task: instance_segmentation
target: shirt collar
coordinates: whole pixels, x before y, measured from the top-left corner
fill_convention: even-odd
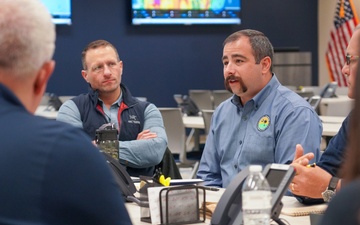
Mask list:
[[[261,105],[269,95],[273,89],[277,89],[280,84],[275,74],[273,72],[273,75],[271,79],[265,87],[257,94],[250,100],[245,104],[250,104],[254,105],[255,109],[259,108]],[[234,95],[231,101],[233,104],[239,107],[243,107],[241,104],[240,98],[238,96]]]
[[[119,97],[112,105],[115,105],[116,104],[119,108],[123,99],[123,93],[121,90],[121,93]],[[101,101],[101,105],[104,106],[103,104],[104,104],[102,100],[99,98],[98,99],[100,103]]]

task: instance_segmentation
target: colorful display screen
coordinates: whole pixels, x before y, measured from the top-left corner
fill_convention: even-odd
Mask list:
[[[69,25],[72,23],[71,16],[71,0],[41,0],[42,3],[47,7],[49,11],[52,16],[52,19],[55,24],[64,24]]]
[[[240,24],[241,22],[240,14],[241,10],[241,0],[132,0],[132,24],[136,25],[147,24],[183,24],[187,25],[198,24]]]

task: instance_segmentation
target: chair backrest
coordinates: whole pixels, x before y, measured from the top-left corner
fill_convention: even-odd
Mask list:
[[[182,117],[183,116],[180,108],[172,107],[174,108],[162,108],[160,107],[158,108],[161,114],[163,119],[164,125],[168,140],[168,147],[171,151],[172,153],[179,154],[179,158],[180,162],[184,162],[186,159],[186,129],[183,122]]]
[[[147,97],[136,97],[138,100],[143,101],[147,101]]]
[[[73,98],[77,96],[73,96],[69,95],[70,96],[59,96],[59,98],[63,103],[68,100]]]
[[[201,113],[202,111],[202,116],[204,120],[205,132],[206,135],[208,135],[210,128],[211,119],[213,114],[214,110],[202,110]]]
[[[41,100],[40,105],[45,106],[47,106],[49,102],[49,98],[50,99],[48,94],[44,94]]]
[[[182,113],[187,115],[192,116],[198,115],[199,111],[198,107],[196,105],[189,96],[185,95],[184,96],[180,94],[174,94],[173,96],[175,101],[176,101],[178,107],[181,109]]]
[[[214,90],[212,91],[213,101],[213,108],[215,109],[219,104],[232,96],[233,94],[231,93],[227,90]]]
[[[191,89],[193,90],[189,90],[189,95],[199,109],[199,110],[208,109],[213,109],[213,105],[212,92],[211,90],[197,90]]]

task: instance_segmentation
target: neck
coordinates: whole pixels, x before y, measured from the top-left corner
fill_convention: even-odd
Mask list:
[[[0,83],[1,83],[13,92],[13,93],[30,113],[34,113],[38,105],[37,98],[38,100],[38,96],[35,96],[33,91],[32,90],[32,84],[27,81],[22,81],[15,79],[7,79],[3,77],[0,76]]]
[[[121,89],[120,88],[115,91],[110,93],[101,93],[99,96],[99,97],[107,108],[110,109],[111,105],[119,98],[121,93]]]

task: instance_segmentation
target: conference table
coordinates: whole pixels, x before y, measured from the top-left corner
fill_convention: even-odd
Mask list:
[[[38,106],[34,114],[37,116],[46,117],[44,118],[52,119],[56,119],[58,111],[57,111],[53,108],[49,106],[41,105],[39,106]]]
[[[183,118],[183,122],[186,128],[203,129],[205,128],[204,121],[202,116],[190,116],[184,115]]]
[[[141,216],[141,211],[140,207],[136,203],[128,202],[129,203],[125,203],[126,209],[127,207],[128,212],[133,224],[140,225],[148,225],[151,223],[143,222],[140,220]],[[298,225],[310,225],[310,217],[308,216],[289,216],[282,214],[280,214],[279,218],[286,220],[288,223],[285,224]],[[206,191],[206,202],[218,202],[225,190],[226,189],[220,189],[220,190],[216,192],[212,191]],[[288,202],[299,204],[295,198],[287,196],[282,197],[287,199],[284,202],[284,206],[283,208],[287,207]],[[212,219],[206,218],[205,222],[197,223],[195,224],[202,224],[207,225],[211,224],[211,220]],[[272,221],[271,225],[276,224],[278,223]]]
[[[323,126],[323,131],[322,135],[324,136],[331,137],[337,134],[342,124],[346,117],[340,116],[319,116]]]
[[[205,127],[203,118],[200,116],[183,116],[183,121],[186,128],[188,128],[193,129],[189,138],[194,137],[194,141],[195,149],[199,149],[199,140],[200,138],[199,131]],[[333,136],[338,132],[345,117],[337,116],[320,116],[323,126],[323,136]],[[39,106],[35,112],[35,115],[40,116],[51,119],[56,119],[57,115],[57,111],[56,111],[51,108],[47,106]]]
[[[325,136],[332,136],[336,135],[340,128],[343,121],[344,121],[345,117],[339,116],[319,116],[322,122],[323,127],[323,131],[322,135]],[[183,120],[185,127],[189,128],[200,129],[204,129],[204,122],[202,117],[200,116],[185,116],[184,115]],[[199,138],[197,137],[194,135],[195,138]]]

